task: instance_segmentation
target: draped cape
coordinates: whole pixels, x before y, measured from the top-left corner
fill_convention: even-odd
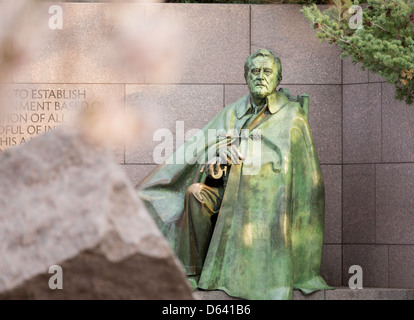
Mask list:
[[[237,132],[242,136],[242,129],[250,115],[251,102],[249,94],[227,106],[196,135],[176,150],[169,160],[156,168],[137,187],[138,193],[184,266],[188,274],[201,273],[198,288],[208,290],[223,290],[232,296],[249,299],[291,299],[293,289],[299,289],[306,294],[317,290],[330,289],[320,275],[320,269],[323,238],[325,197],[323,178],[306,115],[300,104],[291,100],[283,92],[276,92],[267,98],[267,105],[270,114],[241,140],[239,148],[246,158],[241,165],[231,164],[220,208],[205,259],[201,257],[192,244],[197,238],[192,227],[192,221],[183,221],[185,193],[192,183],[205,183],[207,174],[199,172],[202,165],[197,159],[206,160],[209,148],[217,141],[217,136],[208,137],[209,129]]]

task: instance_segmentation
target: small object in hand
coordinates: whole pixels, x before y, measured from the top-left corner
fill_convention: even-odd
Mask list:
[[[227,173],[227,165],[220,165],[218,168],[218,169],[217,173],[213,172],[216,170],[213,170],[212,174],[211,172],[211,177],[215,179],[219,179],[224,175],[222,174],[226,175]]]

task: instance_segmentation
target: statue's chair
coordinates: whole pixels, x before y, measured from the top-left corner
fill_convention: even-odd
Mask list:
[[[297,96],[290,94],[290,90],[286,88],[280,88],[279,91],[285,94],[290,101],[299,102],[299,103],[304,110],[307,118],[309,118],[309,95],[305,93]]]

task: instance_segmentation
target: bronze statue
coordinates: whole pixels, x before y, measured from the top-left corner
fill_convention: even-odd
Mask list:
[[[195,148],[193,141],[188,141],[176,151],[171,160],[158,167],[137,187],[139,194],[184,266],[186,272],[195,287],[206,290],[223,290],[231,296],[249,299],[291,299],[293,289],[298,289],[307,294],[317,290],[330,289],[320,275],[324,220],[324,185],[319,163],[307,119],[308,105],[308,95],[292,96],[286,89],[276,90],[282,78],[282,66],[279,58],[269,50],[260,49],[248,57],[245,66],[245,77],[250,93],[234,103],[227,106],[209,123],[202,129],[198,138],[208,136],[208,139],[198,139]],[[178,154],[184,154],[192,147],[197,160],[184,163],[178,161]],[[213,138],[207,134],[213,129],[218,132]]]

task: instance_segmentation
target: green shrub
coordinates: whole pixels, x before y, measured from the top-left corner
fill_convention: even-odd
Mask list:
[[[313,27],[319,31],[316,35],[321,41],[325,40],[339,46],[341,50],[341,58],[349,56],[355,64],[360,62],[362,67],[378,74],[396,87],[395,96],[399,101],[404,99],[407,104],[413,104],[414,94],[414,0],[369,0],[362,6],[362,29],[351,29],[349,19],[357,12],[349,13],[348,9],[353,5],[358,5],[358,1],[344,0],[334,0],[335,5],[322,12],[314,5],[302,9],[303,14],[311,22]]]
[[[330,0],[168,0],[164,2],[171,3],[212,3],[243,4],[300,4],[304,5],[307,4],[326,4],[330,2]]]

